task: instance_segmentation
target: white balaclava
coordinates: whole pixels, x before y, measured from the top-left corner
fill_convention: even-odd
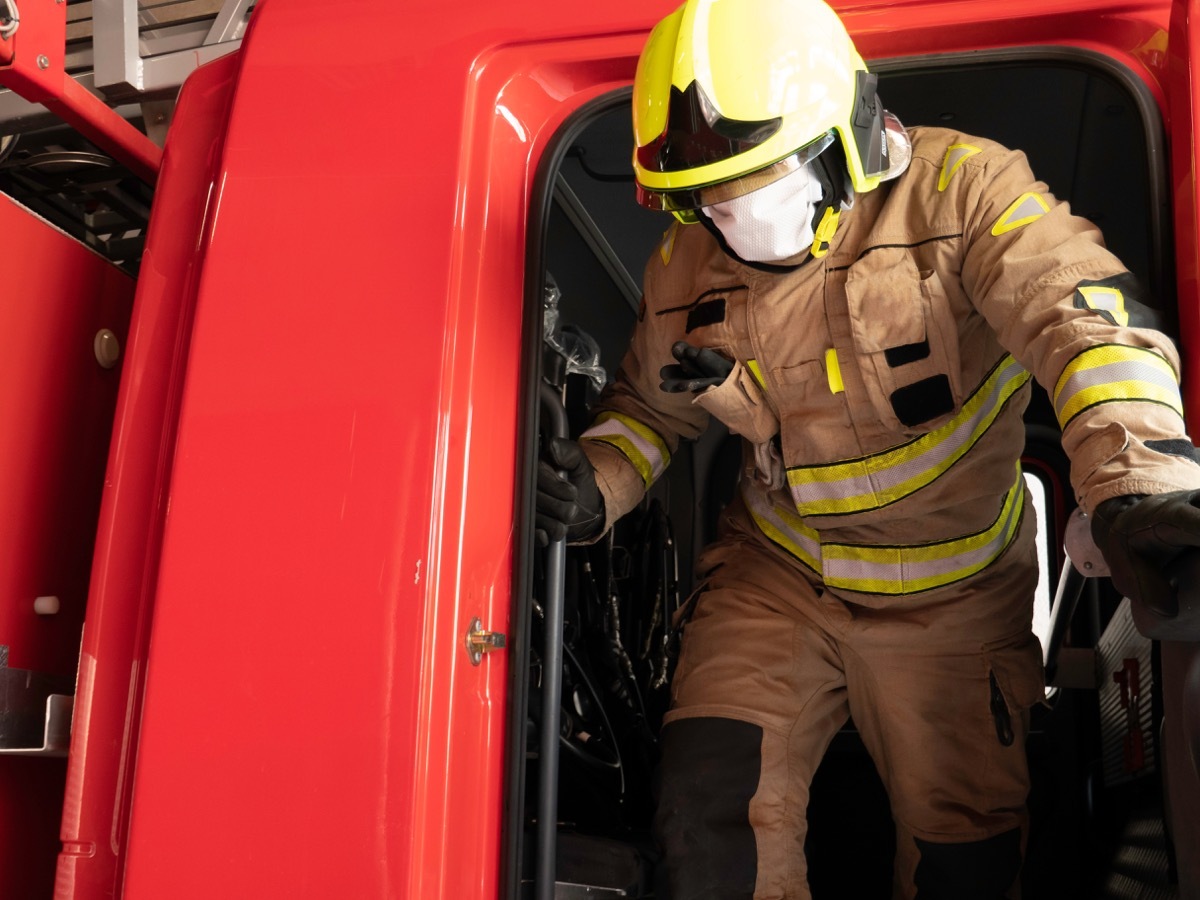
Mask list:
[[[813,220],[817,206],[822,202],[822,187],[810,163],[772,183],[736,198],[702,208],[732,249],[741,259],[752,262],[775,263],[789,259],[810,248],[814,239]]]

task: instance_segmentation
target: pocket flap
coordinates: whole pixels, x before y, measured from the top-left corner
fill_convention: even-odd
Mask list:
[[[917,344],[927,340],[925,305],[922,298],[920,274],[913,260],[903,248],[878,248],[849,268],[846,285],[847,303],[855,342],[860,352],[871,353]]]
[[[1011,714],[1020,713],[1045,700],[1045,684],[1040,641],[1031,632],[1014,640],[998,645],[985,646],[983,655],[987,666],[1000,689]]]
[[[732,433],[742,435],[752,443],[759,444],[771,439],[779,431],[779,423],[749,371],[739,361],[735,361],[733,370],[722,384],[696,395],[693,402],[701,406],[727,426]]]

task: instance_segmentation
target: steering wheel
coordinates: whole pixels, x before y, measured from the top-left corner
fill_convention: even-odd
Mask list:
[[[570,647],[564,644],[564,658],[569,668],[569,677],[564,679],[560,731],[560,746],[576,759],[592,768],[616,771],[621,774],[622,793],[624,789],[623,765],[619,749],[615,741],[613,729],[602,700],[591,680]]]

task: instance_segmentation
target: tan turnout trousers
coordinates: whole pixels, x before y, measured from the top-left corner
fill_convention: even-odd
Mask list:
[[[753,898],[809,898],[804,850],[809,783],[832,738],[851,716],[885,784],[897,827],[896,897],[911,898],[918,857],[914,837],[933,842],[973,842],[1023,827],[1028,780],[1023,742],[1029,708],[1043,697],[1039,644],[1028,628],[1037,573],[1031,516],[1003,558],[965,587],[928,592],[900,606],[862,607],[821,588],[790,556],[765,539],[737,503],[724,518],[722,538],[703,553],[699,570],[710,571],[689,615],[665,730],[681,720],[720,716],[761,727],[761,773],[746,811],[758,853]],[[750,896],[735,890],[714,892],[713,897]]]

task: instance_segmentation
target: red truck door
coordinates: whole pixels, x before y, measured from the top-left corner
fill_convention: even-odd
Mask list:
[[[1168,127],[1175,206],[1174,216],[1180,338],[1185,352],[1184,397],[1194,441],[1200,416],[1200,367],[1197,363],[1197,349],[1200,345],[1200,183],[1197,179],[1197,128],[1200,124],[1200,8],[1199,0],[1173,0],[1169,36]],[[1181,897],[1200,897],[1200,818],[1195,814],[1200,805],[1200,642],[1200,610],[1192,609],[1187,641],[1163,640],[1161,650],[1163,695],[1162,760],[1167,819],[1175,846]]]

